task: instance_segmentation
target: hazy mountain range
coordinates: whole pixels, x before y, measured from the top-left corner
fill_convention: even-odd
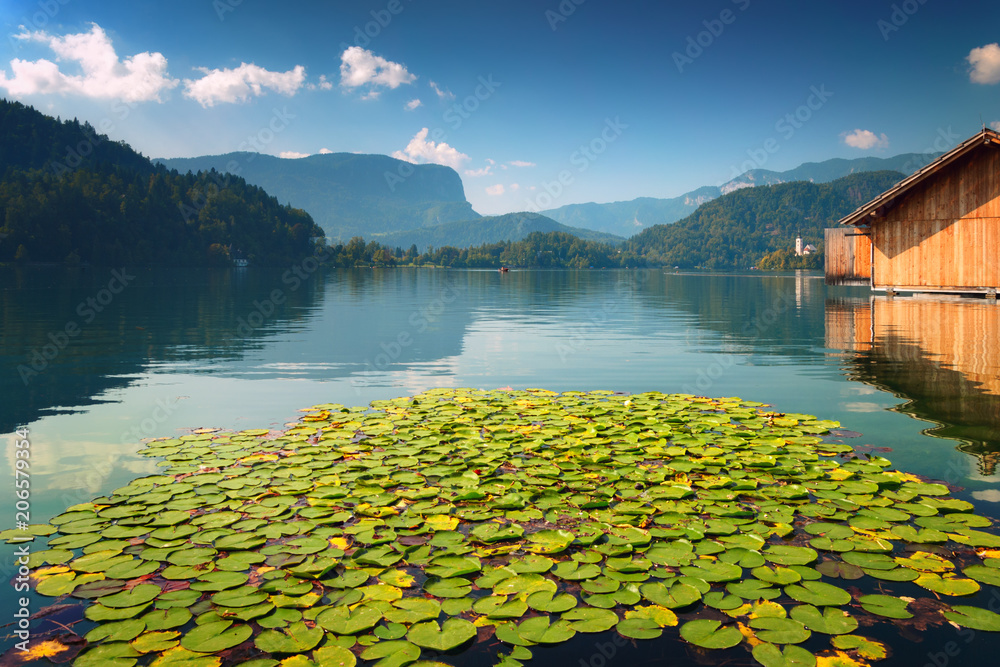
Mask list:
[[[415,165],[386,156],[345,153],[318,154],[298,159],[281,158],[264,154],[242,152],[221,155],[186,158],[158,159],[154,161],[181,172],[215,171],[234,174],[264,189],[282,203],[295,202],[295,206],[309,212],[331,240],[347,240],[355,235],[369,238],[377,234],[410,230],[479,217],[465,197],[463,182],[452,168],[433,164]]]
[[[720,186],[704,186],[675,198],[661,199],[645,197],[627,201],[599,204],[595,203],[573,204],[540,213],[562,224],[629,237],[655,225],[672,223],[691,214],[703,204],[728,193],[744,188],[800,181],[827,183],[855,173],[881,171],[893,171],[909,175],[934,159],[936,154],[909,153],[887,158],[868,157],[848,160],[839,158],[803,164],[792,170],[781,172],[759,169],[748,171]]]
[[[415,244],[421,253],[432,247],[452,246],[459,248],[472,247],[499,241],[520,241],[533,232],[563,232],[584,240],[612,243],[622,243],[624,238],[607,233],[563,225],[547,217],[534,213],[512,213],[506,215],[482,217],[476,219],[442,224],[411,231],[395,232],[382,235],[374,235],[370,238],[386,246],[406,249]]]

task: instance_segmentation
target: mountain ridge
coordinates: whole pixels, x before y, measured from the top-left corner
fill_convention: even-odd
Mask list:
[[[420,253],[424,252],[431,246],[438,247],[447,246],[465,248],[506,241],[521,241],[533,232],[562,232],[583,240],[616,244],[625,242],[624,238],[596,231],[566,226],[539,214],[519,212],[496,216],[484,216],[473,220],[459,221],[418,229],[373,236],[369,239],[386,246],[406,249],[415,245]]]
[[[346,240],[354,236],[370,237],[374,235],[414,229],[479,217],[465,197],[464,185],[458,173],[449,167],[435,164],[416,165],[384,155],[345,153],[321,153],[302,158],[284,158],[258,153],[243,152],[188,158],[155,158],[154,162],[179,171],[232,173],[263,188],[283,202],[291,202],[310,213],[331,240]]]
[[[568,205],[538,212],[562,224],[628,237],[659,224],[671,224],[695,212],[700,205],[740,189],[800,181],[827,183],[855,173],[886,171],[896,171],[908,176],[935,158],[937,154],[923,153],[907,153],[887,158],[867,157],[853,159],[833,158],[819,162],[808,162],[783,172],[760,169],[750,170],[731,180],[717,186],[703,186],[674,198],[641,197],[632,200],[611,202],[602,204],[592,202]]]

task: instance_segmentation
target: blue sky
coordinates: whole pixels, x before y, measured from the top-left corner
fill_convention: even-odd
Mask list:
[[[645,0],[369,0],[270,3],[259,0],[101,0],[4,0],[0,5],[0,96],[23,101],[49,114],[86,120],[151,157],[184,157],[249,149],[286,157],[326,151],[376,153],[453,166],[462,176],[469,201],[483,214],[552,208],[571,203],[676,196],[703,185],[721,184],[751,166],[779,170],[834,157],[887,156],[945,148],[1000,118],[1000,3],[928,0],[809,2],[730,0],[685,3]]]

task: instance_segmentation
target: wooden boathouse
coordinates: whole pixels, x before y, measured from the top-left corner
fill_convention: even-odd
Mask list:
[[[935,160],[841,220],[837,228],[827,229],[825,234],[826,282],[832,285],[852,284],[865,285],[890,295],[900,292],[932,292],[982,294],[995,298],[1000,287],[1000,133],[984,127],[981,132]]]

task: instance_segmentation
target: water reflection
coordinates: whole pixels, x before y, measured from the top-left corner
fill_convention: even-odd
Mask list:
[[[1000,457],[1000,307],[995,301],[964,299],[872,297],[868,299],[828,299],[826,306],[826,343],[828,348],[855,351],[848,359],[848,378],[891,392],[906,401],[895,410],[938,425],[924,431],[931,436],[958,440],[960,450],[976,457],[980,475],[987,477],[996,475]]]

